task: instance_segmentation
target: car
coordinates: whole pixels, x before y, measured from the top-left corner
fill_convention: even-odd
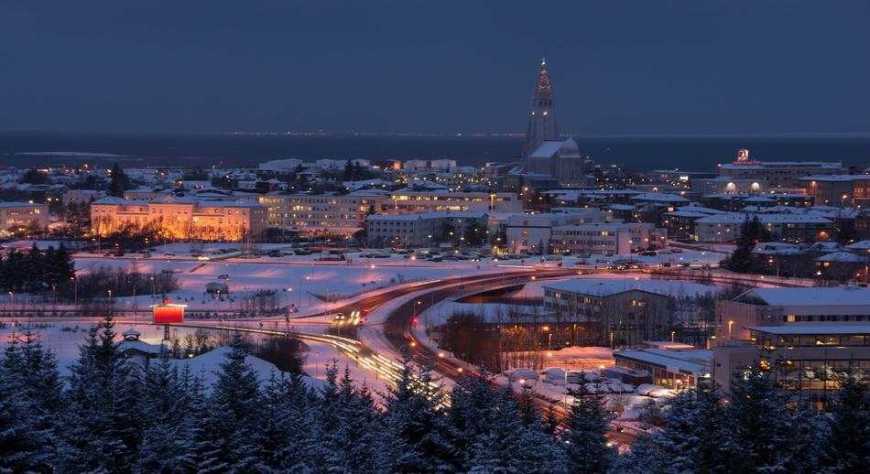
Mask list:
[[[230,279],[230,276],[227,274],[219,274],[217,278],[222,280],[226,280]]]

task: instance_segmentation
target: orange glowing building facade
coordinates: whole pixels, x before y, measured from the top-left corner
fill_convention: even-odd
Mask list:
[[[92,233],[101,236],[106,236],[125,228],[140,229],[153,225],[164,238],[176,240],[239,241],[247,237],[258,238],[267,228],[267,216],[266,209],[257,203],[222,201],[203,201],[168,198],[156,201],[136,201],[111,197],[98,200],[90,205]]]

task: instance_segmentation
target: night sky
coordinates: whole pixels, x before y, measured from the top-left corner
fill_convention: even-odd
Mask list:
[[[564,1],[441,1],[221,0],[0,1],[0,129],[39,129],[125,132],[204,132],[307,129],[428,132],[523,131],[537,63],[545,54],[553,75],[557,114],[563,131],[579,134],[691,134],[870,133],[870,1]]]

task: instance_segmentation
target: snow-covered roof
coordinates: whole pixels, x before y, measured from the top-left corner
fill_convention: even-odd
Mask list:
[[[45,204],[36,203],[22,202],[0,202],[0,208],[20,208],[27,207],[32,208],[36,207],[45,206]]]
[[[855,323],[845,322],[843,323],[796,323],[780,325],[762,326],[757,326],[749,327],[748,329],[769,334],[780,335],[827,335],[870,334],[870,323]]]
[[[699,376],[704,376],[710,372],[713,358],[712,352],[705,350],[674,351],[657,349],[648,349],[626,350],[614,352],[614,358],[627,358],[659,366],[673,372],[687,372]]]
[[[811,181],[834,182],[849,182],[859,180],[870,180],[870,175],[814,175],[801,178],[802,181]]]
[[[866,306],[867,313],[870,313],[870,289],[853,287],[833,287],[829,288],[754,288],[751,293],[769,305],[782,306]]]
[[[867,261],[866,257],[862,256],[849,252],[834,252],[822,256],[815,259],[818,262],[828,262],[851,263],[863,263]]]
[[[851,250],[870,251],[870,240],[863,240],[847,245],[846,248]]]
[[[680,281],[626,278],[622,279],[602,279],[576,278],[573,279],[544,284],[544,288],[560,291],[598,296],[608,296],[634,290],[667,296],[698,296],[710,293],[715,293],[718,288],[714,286]]]
[[[751,253],[763,255],[795,255],[800,254],[804,251],[801,246],[794,244],[779,242],[765,242],[756,244]]]
[[[139,340],[125,340],[120,342],[118,347],[121,352],[132,351],[153,355],[159,355],[164,348],[160,345],[150,344]]]
[[[817,224],[831,224],[830,220],[826,218],[812,215],[792,214],[760,214],[756,215],[762,224],[781,224],[794,223]],[[740,224],[749,219],[755,216],[750,216],[740,213],[732,213],[730,214],[722,214],[712,215],[698,219],[697,223],[706,224]]]
[[[631,198],[632,200],[654,202],[671,202],[676,203],[689,202],[689,200],[682,196],[673,194],[657,193],[649,192],[651,193],[642,193],[635,196]]]

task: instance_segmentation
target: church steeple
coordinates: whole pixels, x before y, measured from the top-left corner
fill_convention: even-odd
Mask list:
[[[528,128],[523,152],[526,157],[537,148],[545,140],[559,140],[559,131],[553,110],[553,89],[546,59],[542,58],[539,67],[530,107]]]

